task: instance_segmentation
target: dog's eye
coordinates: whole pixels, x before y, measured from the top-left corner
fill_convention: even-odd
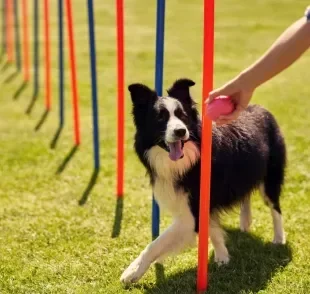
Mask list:
[[[176,109],[174,113],[176,117],[177,117],[181,120],[185,122],[188,120],[188,115],[187,117],[186,113],[183,112],[182,109],[178,108],[179,109]]]
[[[169,113],[167,109],[161,109],[159,113],[158,114],[158,119],[161,121],[165,121],[169,119]]]

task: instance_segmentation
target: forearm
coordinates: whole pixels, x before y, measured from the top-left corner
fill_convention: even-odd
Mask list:
[[[254,89],[268,80],[275,76],[295,62],[310,46],[310,22],[307,22],[305,17],[303,17],[289,27],[276,41],[262,57],[252,65],[240,74],[239,79],[246,84],[250,88]]]

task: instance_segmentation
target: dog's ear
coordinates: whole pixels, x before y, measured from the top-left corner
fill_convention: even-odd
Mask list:
[[[190,87],[195,85],[195,82],[189,79],[183,78],[185,79],[180,79],[175,81],[171,88],[167,90],[169,96],[173,97],[181,101],[181,102],[190,104],[193,102],[191,97],[189,89]]]
[[[151,102],[155,102],[157,98],[157,93],[149,88],[145,85],[139,83],[135,83],[128,86],[128,90],[130,91],[132,102],[133,100],[134,105],[142,106],[146,105]]]

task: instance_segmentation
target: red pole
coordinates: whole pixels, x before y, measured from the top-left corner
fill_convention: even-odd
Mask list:
[[[70,69],[71,75],[72,98],[73,110],[74,130],[75,140],[75,144],[78,145],[80,144],[80,129],[79,116],[78,93],[77,84],[76,61],[75,54],[74,39],[73,26],[72,7],[71,0],[66,0],[67,23],[68,34],[69,48]]]
[[[50,64],[50,49],[49,20],[49,0],[44,0],[44,25],[45,45],[45,92],[46,97],[45,98],[46,109],[49,110],[51,109],[51,85]]]
[[[24,63],[24,81],[28,82],[30,80],[29,61],[29,44],[28,39],[29,41],[28,28],[28,21],[27,4],[27,0],[22,0],[22,8],[23,28],[23,43],[24,59],[23,57]]]
[[[124,173],[124,17],[123,0],[116,0],[117,29],[117,55],[118,93],[118,124],[117,155],[117,197],[123,197]]]
[[[202,112],[202,135],[201,158],[201,176],[200,199],[199,230],[198,259],[197,286],[197,292],[203,292],[207,289],[208,281],[208,248],[209,226],[210,196],[211,163],[212,157],[211,158],[212,141],[212,124],[211,120],[207,118],[205,108],[204,101],[202,103],[203,107]],[[203,54],[203,87],[202,94],[203,100],[207,97],[213,86],[214,47],[214,0],[204,0],[204,31]]]
[[[7,33],[6,31],[7,43],[7,48],[8,60],[9,62],[13,62],[14,60],[14,20],[13,15],[14,9],[13,4],[14,6],[13,0],[6,0],[6,5],[7,9],[6,14],[6,27]]]

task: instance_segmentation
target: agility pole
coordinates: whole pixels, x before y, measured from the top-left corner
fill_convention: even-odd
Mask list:
[[[15,49],[16,63],[16,67],[18,72],[21,71],[22,66],[22,62],[20,46],[20,36],[19,17],[19,0],[14,0],[13,10],[14,12],[14,16],[13,14],[14,19],[13,24],[14,22],[15,33],[14,31],[15,39]]]
[[[163,82],[163,72],[164,50],[164,43],[165,21],[165,0],[157,0],[157,6],[156,29],[156,47],[155,70],[155,88],[158,96],[162,96]],[[152,201],[152,238],[154,239],[159,236],[160,214],[160,210],[158,205],[153,194]]]
[[[73,30],[74,28],[73,19],[72,4],[71,0],[66,0],[65,4],[66,4],[65,11],[66,9],[67,23],[67,28],[69,47],[70,72],[71,76],[72,103],[73,107],[73,116],[74,132],[74,136],[75,144],[77,147],[80,143],[80,132],[79,109],[78,88],[77,81],[76,58],[75,53],[74,34]]]
[[[197,279],[197,291],[202,292],[207,289],[208,281],[208,250],[209,228],[210,202],[211,167],[212,133],[212,121],[206,117],[206,108],[204,103],[202,100],[202,131],[201,154],[201,174],[200,201],[199,224],[198,262]],[[204,22],[203,45],[203,83],[202,94],[203,100],[207,97],[209,92],[212,90],[213,86],[214,51],[214,0],[204,0]]]
[[[44,28],[44,39],[45,69],[45,107],[47,111],[50,111],[51,107],[51,75],[50,70],[51,72],[50,65],[51,67],[50,52],[50,38],[49,19],[50,15],[49,8],[49,0],[44,0],[43,7]]]
[[[116,0],[116,17],[117,39],[117,86],[118,100],[117,115],[118,119],[117,130],[117,192],[117,196],[122,198],[124,191],[124,132],[125,128],[124,119],[125,112],[124,89],[124,5],[123,0]]]
[[[97,81],[96,58],[96,52],[95,47],[96,49],[95,38],[95,30],[94,26],[95,22],[94,17],[93,0],[88,0],[88,15],[89,37],[90,61],[91,80],[92,94],[92,99],[93,121],[93,134],[94,156],[94,166],[95,170],[99,170],[100,166],[99,143],[99,135],[98,116],[98,112],[97,89]]]
[[[23,67],[24,81],[27,82],[30,80],[29,55],[29,43],[28,14],[28,1],[26,0],[22,0],[22,16],[23,38]]]

